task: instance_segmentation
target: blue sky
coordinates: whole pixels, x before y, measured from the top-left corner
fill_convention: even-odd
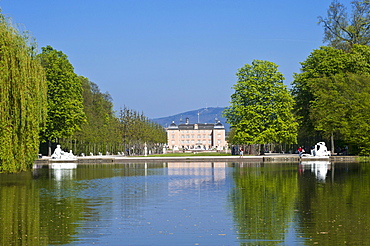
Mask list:
[[[228,106],[236,79],[237,70],[255,59],[266,60],[276,63],[286,79],[285,84],[290,85],[293,73],[299,72],[301,62],[305,60],[312,50],[322,46],[323,28],[317,24],[317,16],[324,16],[332,0],[314,0],[308,1],[286,0],[281,1],[271,0],[94,0],[87,1],[82,0],[0,0],[0,5],[3,13],[24,29],[30,31],[36,39],[39,48],[49,45],[67,55],[77,74],[88,78],[99,86],[102,92],[107,92],[112,96],[116,111],[125,105],[152,118],[164,117],[187,111],[205,107]],[[349,7],[350,0],[339,1]]]

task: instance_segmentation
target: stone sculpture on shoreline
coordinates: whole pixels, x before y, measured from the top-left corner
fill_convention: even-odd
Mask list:
[[[54,151],[54,152],[51,156],[52,159],[61,160],[67,160],[76,159],[76,155],[75,157],[73,154],[71,149],[69,153],[68,152],[64,152],[61,148],[61,144],[60,146],[59,143]]]

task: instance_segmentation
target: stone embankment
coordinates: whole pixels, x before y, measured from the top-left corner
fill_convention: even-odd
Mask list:
[[[358,156],[331,156],[325,159],[313,158],[306,158],[302,159],[296,154],[265,154],[267,155],[255,156],[243,156],[242,158],[238,156],[200,156],[172,157],[153,157],[149,156],[145,157],[138,157],[132,156],[128,157],[124,156],[98,156],[78,157],[77,160],[63,161],[66,162],[76,162],[79,164],[109,163],[121,164],[128,163],[162,162],[251,162],[249,163],[255,162],[259,163],[264,162],[268,163],[275,162],[275,163],[282,162],[299,162],[303,160],[306,161],[312,161],[327,160],[333,162],[353,162],[358,160]],[[46,165],[53,161],[48,157],[44,157],[35,161],[35,165]]]

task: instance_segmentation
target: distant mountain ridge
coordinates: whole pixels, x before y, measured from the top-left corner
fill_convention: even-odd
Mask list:
[[[190,124],[199,123],[215,123],[219,120],[225,127],[226,131],[229,131],[230,125],[226,123],[226,118],[222,117],[222,113],[225,108],[226,107],[206,107],[208,108],[203,108],[195,110],[185,112],[170,116],[152,119],[152,121],[156,122],[166,128],[173,122],[178,125],[186,122],[186,118],[188,118]]]

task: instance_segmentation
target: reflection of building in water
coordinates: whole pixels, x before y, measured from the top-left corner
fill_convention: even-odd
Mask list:
[[[175,150],[179,150],[179,148],[185,149],[200,150],[206,150],[213,149],[222,150],[226,148],[225,133],[225,129],[223,125],[219,121],[215,124],[211,123],[202,123],[190,124],[188,117],[185,124],[181,124],[177,125],[173,122],[167,129],[167,138],[168,144],[170,149]]]
[[[168,176],[182,176],[175,179],[170,179],[168,186],[169,190],[173,192],[178,191],[185,188],[194,187],[198,187],[202,185],[212,184],[221,182],[225,182],[226,176],[226,162],[193,162],[189,163],[183,162],[172,162],[168,164]]]
[[[330,162],[328,161],[302,161],[301,164],[302,171],[304,171],[306,169],[312,170],[310,171],[315,174],[316,178],[321,181],[325,181],[327,173],[330,168]]]

